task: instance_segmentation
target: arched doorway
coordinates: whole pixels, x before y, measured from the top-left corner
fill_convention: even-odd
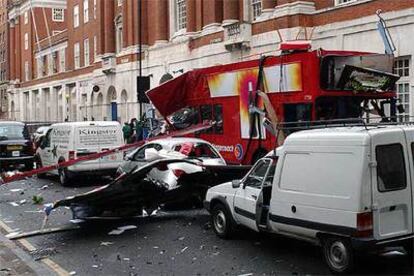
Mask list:
[[[124,88],[121,93],[121,108],[120,106],[121,118],[122,122],[125,122],[129,120],[128,100],[128,95],[126,90]]]
[[[117,114],[117,95],[115,87],[111,85],[108,89],[107,97],[106,101],[107,107],[107,112],[106,119],[109,120],[117,120],[118,115]]]

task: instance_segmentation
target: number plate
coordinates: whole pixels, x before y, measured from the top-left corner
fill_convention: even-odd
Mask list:
[[[7,148],[8,151],[18,151],[22,150],[23,147],[19,145],[8,145]]]
[[[12,156],[15,157],[19,157],[20,156],[20,152],[18,151],[12,151]]]

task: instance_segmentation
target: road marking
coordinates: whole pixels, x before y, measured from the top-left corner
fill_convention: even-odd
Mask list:
[[[53,261],[49,258],[48,258],[41,259],[41,263],[42,262],[56,273],[57,275],[62,276],[66,276],[70,275],[69,272]],[[30,242],[25,239],[22,239],[17,241],[19,243],[28,251],[32,251],[36,250],[36,247],[31,244]],[[4,230],[9,233],[13,232],[13,229],[11,228],[1,220],[0,221],[0,227]]]

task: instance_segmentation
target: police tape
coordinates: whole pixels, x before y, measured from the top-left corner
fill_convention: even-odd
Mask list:
[[[10,176],[4,175],[0,176],[0,185],[3,185],[9,183],[27,178],[39,174],[41,174],[55,170],[57,170],[74,165],[78,163],[93,160],[98,159],[105,156],[110,155],[128,150],[132,148],[135,148],[140,146],[147,142],[153,141],[153,140],[166,138],[173,137],[177,137],[192,134],[196,132],[208,129],[212,127],[212,122],[205,122],[183,130],[174,131],[167,134],[162,135],[150,138],[144,141],[140,141],[135,143],[129,144],[124,145],[119,147],[107,150],[97,153],[87,155],[74,159],[69,159],[71,160],[61,162],[53,165],[35,169],[27,172],[16,173]]]

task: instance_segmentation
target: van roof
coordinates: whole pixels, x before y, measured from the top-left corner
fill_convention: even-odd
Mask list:
[[[365,127],[361,126],[345,127],[339,127],[316,129],[300,131],[293,133],[286,138],[284,145],[307,145],[311,144],[314,145],[320,143],[320,145],[361,146],[369,145],[370,136],[379,135],[382,133],[389,132],[401,133],[404,131],[414,131],[414,126],[410,125],[400,125],[395,125],[369,126]]]
[[[77,127],[92,126],[116,126],[120,125],[119,122],[115,121],[83,121],[81,122],[70,122],[58,123],[51,125],[51,127],[62,126],[73,126]]]
[[[21,126],[25,125],[24,123],[15,121],[0,121],[0,124],[15,125],[23,125]]]

